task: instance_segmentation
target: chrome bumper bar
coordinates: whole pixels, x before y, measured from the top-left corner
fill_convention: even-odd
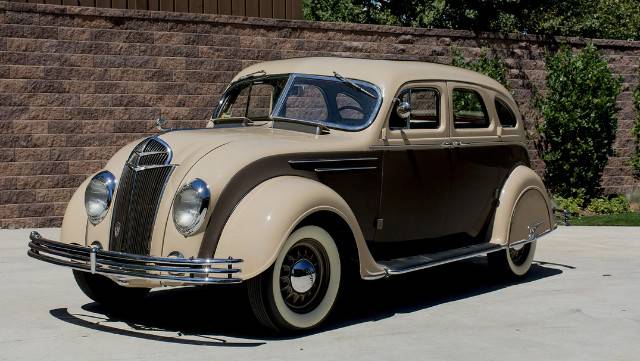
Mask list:
[[[221,259],[198,259],[154,257],[102,250],[96,246],[90,247],[63,243],[43,238],[39,233],[35,231],[31,233],[28,254],[31,257],[50,263],[82,271],[119,278],[132,279],[164,280],[174,283],[199,285],[208,284],[219,284],[240,283],[242,279],[234,276],[242,270],[233,267],[243,261],[235,258]]]

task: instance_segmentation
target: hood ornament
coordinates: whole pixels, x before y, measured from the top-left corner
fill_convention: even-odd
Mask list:
[[[167,120],[161,114],[156,120],[155,124],[157,129],[162,132],[165,132],[171,130],[170,128],[165,128],[164,125],[166,124]]]

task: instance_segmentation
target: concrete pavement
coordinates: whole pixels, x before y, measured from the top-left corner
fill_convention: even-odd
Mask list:
[[[318,332],[297,337],[276,338],[262,332],[253,320],[242,287],[181,288],[154,291],[142,308],[114,315],[93,303],[77,288],[69,270],[40,262],[26,256],[27,230],[0,230],[0,360],[286,360],[640,360],[640,228],[594,227],[562,227],[539,243],[533,269],[526,279],[518,283],[511,283],[490,275],[483,257],[388,280],[362,283],[347,293],[337,314]],[[41,234],[56,239],[58,229],[43,229]]]

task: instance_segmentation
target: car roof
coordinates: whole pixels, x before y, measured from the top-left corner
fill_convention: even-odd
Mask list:
[[[334,76],[334,71],[348,78],[363,80],[375,84],[385,93],[394,93],[399,87],[408,82],[421,80],[428,81],[446,81],[465,82],[485,87],[500,93],[505,96],[511,98],[510,94],[506,88],[494,79],[474,71],[452,66],[428,62],[388,60],[376,60],[357,58],[331,57],[302,57],[256,63],[244,69],[236,75],[235,79],[254,72],[263,71],[269,74],[295,73]]]

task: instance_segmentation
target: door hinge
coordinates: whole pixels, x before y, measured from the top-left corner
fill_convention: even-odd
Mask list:
[[[378,230],[382,230],[384,225],[384,222],[382,218],[378,218],[376,221],[376,229]]]

